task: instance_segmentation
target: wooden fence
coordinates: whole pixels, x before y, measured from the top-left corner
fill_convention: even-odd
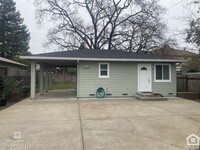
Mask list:
[[[188,74],[184,75],[177,75],[177,92],[196,92],[200,93],[200,74]]]
[[[76,74],[52,74],[52,81],[55,82],[64,82],[75,83],[76,81]]]

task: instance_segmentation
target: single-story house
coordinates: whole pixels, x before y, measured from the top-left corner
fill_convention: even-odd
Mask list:
[[[0,76],[4,76],[8,75],[8,68],[22,68],[27,67],[27,65],[14,61],[6,58],[0,57]]]
[[[106,96],[120,97],[121,96],[132,96],[139,92],[153,92],[162,94],[164,96],[176,96],[176,68],[175,63],[183,61],[172,58],[166,58],[166,57],[140,53],[127,52],[119,50],[100,50],[82,49],[78,49],[80,50],[64,51],[47,53],[37,54],[29,56],[21,56],[22,59],[26,59],[31,61],[31,98],[35,100],[35,94],[36,64],[40,64],[40,93],[43,94],[44,90],[48,90],[49,76],[50,72],[49,68],[59,66],[65,67],[69,66],[77,68],[77,98],[90,97],[96,97],[97,89],[101,87],[105,90]],[[45,88],[43,88],[43,80],[45,80]]]

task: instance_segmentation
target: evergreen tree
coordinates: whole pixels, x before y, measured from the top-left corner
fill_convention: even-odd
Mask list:
[[[24,20],[21,17],[19,11],[16,11],[16,3],[11,0],[0,0],[0,56],[3,57],[10,58],[14,58],[15,56],[22,55],[27,53],[29,48],[30,35],[27,28],[23,23]]]

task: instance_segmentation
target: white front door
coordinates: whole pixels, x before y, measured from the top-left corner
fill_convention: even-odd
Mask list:
[[[151,81],[152,83],[151,78],[152,80],[151,75],[151,64],[138,64],[138,92],[151,92],[152,90],[152,86]]]

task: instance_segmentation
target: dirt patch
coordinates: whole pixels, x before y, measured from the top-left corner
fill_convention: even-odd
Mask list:
[[[17,103],[26,98],[26,97],[20,95],[15,97],[14,97],[10,99],[8,99],[6,106],[0,106],[0,111],[5,109]]]
[[[200,93],[194,92],[179,92],[178,91],[177,96],[185,99],[196,100],[200,99]]]

